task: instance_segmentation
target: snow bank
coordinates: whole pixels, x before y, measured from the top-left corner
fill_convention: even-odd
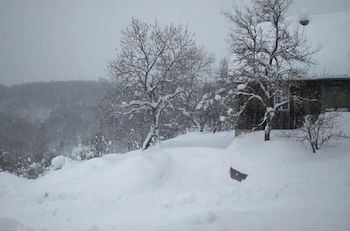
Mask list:
[[[160,147],[164,148],[185,147],[208,147],[225,148],[229,146],[231,144],[234,137],[234,131],[230,131],[228,132],[209,133],[203,132],[193,132],[171,139],[165,141],[160,144]]]
[[[163,142],[158,146],[146,151],[135,151],[124,154],[112,154],[84,161],[68,161],[60,171],[53,171],[44,176],[34,180],[22,179],[7,173],[0,173],[0,217],[10,217],[34,230],[58,231],[63,230],[102,230],[106,231],[123,230],[199,230],[319,230],[347,230],[350,225],[350,181],[348,172],[350,168],[350,141],[342,140],[337,147],[321,150],[316,155],[311,153],[306,146],[293,140],[280,137],[280,132],[273,130],[271,142],[263,142],[263,132],[257,132],[233,138],[233,132],[212,134],[191,133]],[[229,170],[231,166],[247,174],[248,178],[240,183],[229,178]],[[344,113],[341,119],[350,120],[350,113]]]

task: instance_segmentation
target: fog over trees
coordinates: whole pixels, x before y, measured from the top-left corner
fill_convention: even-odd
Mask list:
[[[51,158],[55,156],[64,154],[69,156],[74,148],[80,145],[87,144],[95,136],[101,133],[101,129],[96,110],[105,91],[103,86],[99,83],[94,81],[68,81],[64,82],[35,83],[16,85],[11,87],[1,86],[0,105],[0,133],[1,169],[20,173],[24,168],[28,168],[30,164],[43,161],[43,165],[48,165]]]

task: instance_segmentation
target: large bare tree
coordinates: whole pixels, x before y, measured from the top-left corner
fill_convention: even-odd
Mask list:
[[[292,2],[291,0],[254,0],[251,6],[245,7],[234,6],[232,10],[223,13],[231,25],[230,44],[233,53],[232,60],[230,67],[230,74],[234,79],[238,87],[234,89],[234,95],[244,99],[244,103],[237,111],[237,115],[241,114],[251,102],[260,104],[265,110],[264,116],[261,121],[260,126],[265,126],[265,140],[270,140],[270,133],[272,129],[272,121],[277,110],[284,105],[289,103],[290,97],[288,80],[298,78],[305,73],[305,69],[311,62],[311,54],[314,52],[310,50],[305,37],[300,31],[295,23],[292,25],[288,19],[289,10]]]
[[[160,122],[160,118],[166,110],[176,110],[179,105],[181,100],[186,100],[189,96],[196,80],[210,65],[212,59],[200,48],[196,44],[194,40],[194,35],[180,25],[174,25],[160,26],[158,23],[148,24],[136,19],[132,19],[130,26],[122,32],[121,46],[116,58],[109,63],[109,67],[110,73],[117,86],[117,97],[112,100],[110,106],[114,113],[128,115],[144,114],[145,121],[149,126],[149,131],[143,142],[142,148],[146,149],[153,143],[158,141],[160,137],[159,132]],[[184,110],[183,106],[180,110]]]

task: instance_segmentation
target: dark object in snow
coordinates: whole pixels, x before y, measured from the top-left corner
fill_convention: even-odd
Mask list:
[[[231,178],[240,182],[241,182],[241,181],[246,179],[248,175],[240,172],[235,169],[234,170],[231,166],[230,171],[230,176]]]
[[[308,25],[309,24],[309,20],[307,19],[303,19],[299,21],[300,24],[304,26]]]

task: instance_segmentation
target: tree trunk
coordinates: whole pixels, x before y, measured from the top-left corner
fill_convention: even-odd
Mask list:
[[[201,126],[202,127],[200,122],[198,122],[194,117],[193,119],[190,115],[189,118],[196,127],[198,130],[202,132],[201,128],[202,130]]]
[[[154,143],[160,142],[159,141],[159,121],[160,111],[155,111],[151,114],[153,114],[153,121],[147,136],[144,141],[142,146],[142,150],[146,150],[147,149]]]
[[[265,130],[265,134],[264,141],[270,141],[270,138],[271,128],[269,123],[266,123]]]
[[[272,128],[272,122],[274,115],[274,111],[271,110],[271,107],[269,107],[265,110],[268,110],[264,113],[266,113],[266,120],[265,131],[265,135],[264,140],[266,141],[270,141],[270,135]]]
[[[316,149],[314,144],[310,142],[312,149],[313,153],[316,153]]]
[[[144,141],[142,146],[142,150],[145,150],[149,148],[151,144],[155,134],[154,133],[154,129],[153,125],[152,125],[149,131],[147,136]]]
[[[201,122],[203,123],[200,123],[200,132],[204,132],[205,123]]]

